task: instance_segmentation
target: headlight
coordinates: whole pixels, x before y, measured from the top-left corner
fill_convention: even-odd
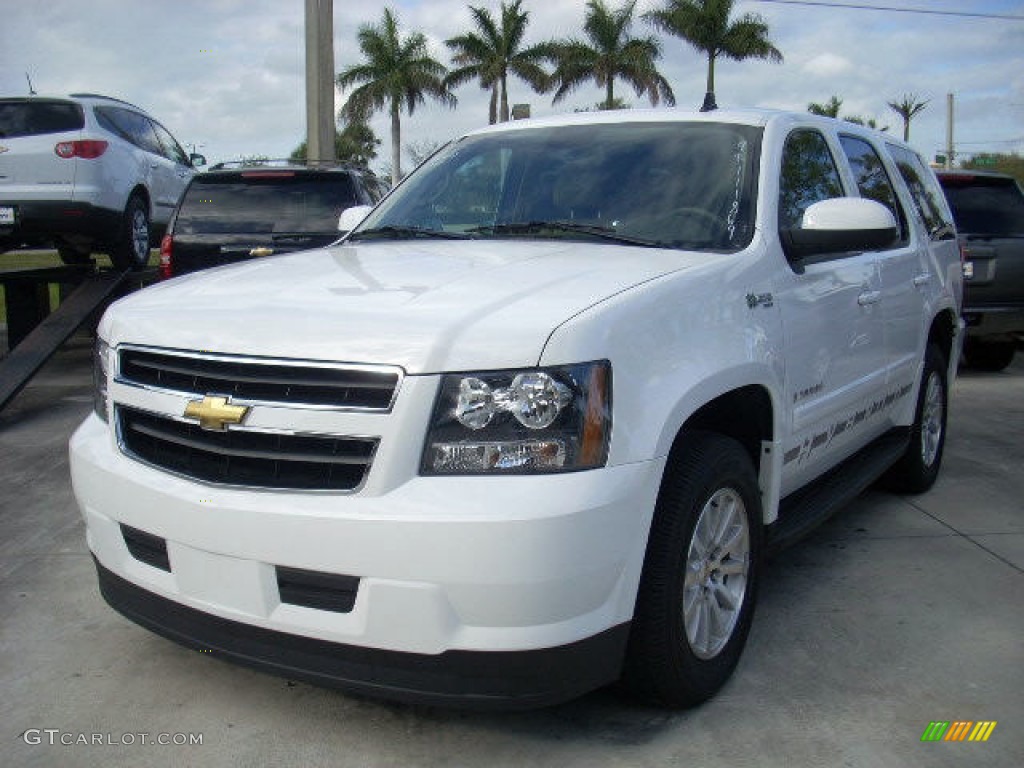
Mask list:
[[[553,368],[444,375],[427,438],[421,468],[423,474],[535,473],[581,470],[605,465],[611,428],[611,372],[609,362],[605,361]]]
[[[93,353],[94,410],[101,419],[106,422],[108,418],[107,406],[108,402],[108,379],[110,367],[110,346],[101,338],[97,337]]]

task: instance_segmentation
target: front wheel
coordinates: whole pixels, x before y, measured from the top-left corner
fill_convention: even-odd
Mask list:
[[[885,479],[888,486],[897,492],[920,493],[926,491],[935,483],[940,467],[945,443],[948,399],[947,382],[947,370],[945,358],[937,345],[931,343],[926,351],[914,422],[911,428],[911,439],[905,454],[888,472]]]
[[[129,200],[125,210],[117,240],[110,254],[112,262],[116,268],[123,270],[140,270],[148,264],[150,250],[149,235],[149,211],[144,199],[136,193]]]
[[[752,459],[737,441],[714,433],[688,432],[669,460],[652,523],[622,680],[627,689],[667,706],[684,707],[697,705],[714,695],[731,676],[745,644],[751,624],[759,579],[762,526],[760,495]]]

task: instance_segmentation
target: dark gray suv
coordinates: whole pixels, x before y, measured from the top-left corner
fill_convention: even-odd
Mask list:
[[[338,230],[340,213],[348,208],[376,204],[386,188],[370,171],[352,167],[288,161],[266,161],[256,166],[239,163],[221,163],[192,179],[172,217],[160,250],[160,275],[164,278],[248,259],[326,246],[344,234]]]
[[[973,367],[995,371],[1004,369],[1012,362],[1018,342],[1024,337],[1024,194],[1015,178],[1004,174],[970,171],[944,171],[937,174],[951,207],[964,250],[964,292],[963,313],[968,328],[964,351],[966,362]]]

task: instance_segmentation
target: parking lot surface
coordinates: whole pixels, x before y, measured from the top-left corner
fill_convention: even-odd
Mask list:
[[[918,497],[902,497],[871,490],[810,536],[769,563],[748,648],[732,680],[718,697],[694,711],[668,712],[628,702],[605,690],[555,708],[516,714],[477,714],[382,703],[258,673],[183,648],[141,629],[107,607],[100,596],[68,475],[66,440],[91,408],[88,338],[74,339],[0,415],[0,724],[0,766],[353,766],[409,768],[424,766],[872,766],[1020,766],[1024,752],[1024,354],[1003,374],[963,372],[955,383],[944,468],[934,489]],[[987,742],[921,741],[932,721],[996,721]]]

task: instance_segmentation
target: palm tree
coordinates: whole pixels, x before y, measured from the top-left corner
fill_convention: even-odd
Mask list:
[[[402,177],[400,164],[401,144],[400,112],[403,108],[410,114],[430,96],[451,107],[458,101],[444,82],[447,68],[429,55],[426,38],[422,33],[414,32],[403,38],[399,33],[397,17],[390,9],[385,9],[381,25],[362,25],[358,32],[359,47],[366,59],[364,63],[347,67],[337,78],[338,87],[345,89],[361,84],[349,94],[348,101],[341,110],[346,119],[353,120],[365,119],[375,111],[388,108],[391,119],[391,163],[393,184],[397,184]]]
[[[812,114],[838,119],[843,102],[837,95],[832,95],[828,102],[822,103],[812,102],[807,105],[807,111]]]
[[[911,119],[918,114],[926,107],[929,102],[928,100],[922,102],[918,100],[917,94],[911,93],[903,95],[902,100],[897,102],[895,100],[887,102],[888,106],[900,115],[903,121],[904,128],[903,133],[903,141],[909,141]]]
[[[701,111],[717,109],[714,81],[715,61],[721,56],[737,61],[753,58],[780,63],[783,59],[781,52],[769,41],[767,24],[761,16],[747,13],[730,23],[734,0],[666,0],[666,7],[644,14],[646,19],[665,32],[687,41],[697,50],[706,54],[708,59],[707,88]]]
[[[522,45],[530,13],[521,9],[521,0],[516,0],[512,4],[501,3],[501,22],[499,26],[486,8],[469,6],[477,30],[447,40],[446,44],[453,52],[453,63],[458,66],[447,75],[446,84],[452,88],[474,79],[479,79],[482,87],[491,89],[489,120],[490,124],[509,120],[509,102],[507,88],[507,78],[510,73],[524,80],[538,92],[546,88],[547,74],[540,65],[545,57],[545,46],[539,45],[523,49]],[[497,109],[500,99],[500,115]]]
[[[661,55],[661,46],[656,37],[636,38],[628,36],[634,16],[636,0],[631,0],[617,9],[609,9],[603,0],[588,0],[583,30],[588,41],[569,39],[551,43],[545,46],[549,59],[556,66],[550,80],[555,91],[552,103],[557,103],[582,84],[592,80],[607,93],[602,108],[613,108],[618,102],[614,94],[614,80],[619,77],[631,85],[638,96],[647,95],[653,107],[663,99],[668,106],[675,105],[675,98],[669,83],[657,70],[655,62]]]

